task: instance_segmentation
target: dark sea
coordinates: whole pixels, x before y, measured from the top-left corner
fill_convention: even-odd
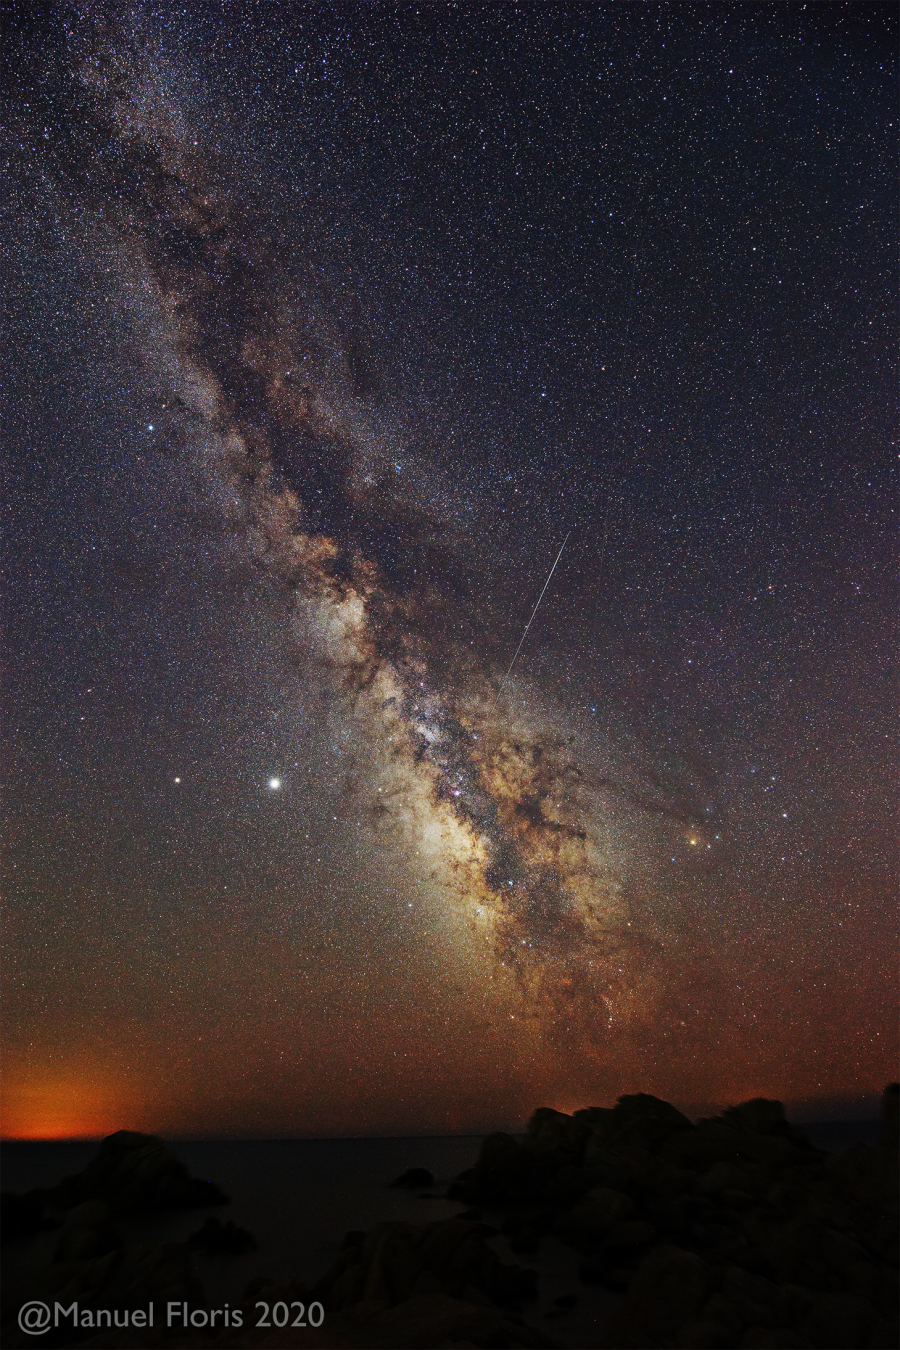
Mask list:
[[[212,1308],[239,1301],[249,1280],[263,1274],[277,1281],[298,1277],[311,1285],[336,1259],[344,1235],[350,1230],[365,1230],[381,1220],[402,1220],[420,1224],[460,1214],[468,1206],[441,1198],[449,1181],[476,1160],[482,1137],[452,1137],[246,1141],[172,1141],[172,1147],[193,1175],[213,1181],[232,1198],[229,1205],[121,1222],[128,1246],[185,1240],[210,1213],[224,1221],[231,1219],[254,1235],[258,1249],[238,1257],[197,1255],[194,1260]],[[539,1270],[539,1301],[523,1309],[526,1319],[569,1347],[595,1343],[619,1298],[605,1290],[588,1288],[578,1280],[575,1254],[549,1235],[535,1256],[514,1255],[501,1235],[489,1241],[505,1262]],[[51,1184],[81,1170],[97,1151],[96,1142],[17,1142],[0,1146],[3,1190],[22,1191]],[[850,1121],[803,1125],[811,1141],[837,1153],[857,1142],[876,1143],[879,1126],[876,1121]],[[6,1277],[49,1260],[59,1235],[47,1232],[26,1243],[11,1243],[5,1250]],[[436,1178],[427,1195],[389,1187],[392,1180],[411,1166],[427,1167]],[[575,1296],[574,1306],[562,1308],[557,1302]],[[485,1210],[487,1223],[498,1217]]]

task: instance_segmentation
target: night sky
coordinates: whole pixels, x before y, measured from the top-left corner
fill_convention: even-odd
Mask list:
[[[628,4],[210,5],[190,3],[12,13],[5,42],[7,379],[4,397],[6,814],[5,1117],[7,1136],[100,1135],[122,1127],[192,1135],[416,1134],[518,1127],[539,1104],[568,1110],[647,1090],[694,1112],[764,1094],[813,1115],[857,1107],[896,1075],[895,620],[897,7],[891,4]]]

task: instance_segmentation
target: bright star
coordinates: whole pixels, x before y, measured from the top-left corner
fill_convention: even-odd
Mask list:
[[[268,780],[268,787],[272,790],[278,790],[281,786],[281,779],[277,777],[273,777]]]

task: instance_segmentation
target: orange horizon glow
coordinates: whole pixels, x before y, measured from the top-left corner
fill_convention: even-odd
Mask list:
[[[83,1073],[76,1068],[48,1073],[40,1078],[7,1069],[0,1099],[0,1141],[98,1140],[123,1128],[146,1129],[146,1107],[138,1101],[133,1085],[124,1083],[113,1076],[100,1073],[94,1067]]]
[[[101,1128],[79,1129],[74,1133],[70,1132],[70,1128],[57,1123],[44,1127],[34,1125],[28,1128],[26,1132],[10,1133],[0,1129],[0,1142],[49,1142],[53,1141],[90,1142],[98,1142],[123,1127],[119,1125],[111,1127],[105,1126]]]
[[[612,1106],[621,1095],[644,1091],[667,1101],[694,1120],[759,1096],[783,1101],[789,1121],[878,1118],[880,1096],[890,1076],[871,1068],[818,1084],[808,1082],[813,1073],[790,1075],[786,1068],[736,1064],[714,1082],[710,1071],[685,1084],[666,1072],[640,1072],[639,1065],[616,1073],[610,1068],[592,1083],[562,1083],[536,1073],[532,1081],[507,1093],[473,1098],[465,1109],[450,1108],[442,1096],[411,1105],[401,1077],[373,1066],[371,1085],[381,1088],[377,1109],[361,1110],[359,1084],[349,1080],[326,1106],[312,1099],[304,1075],[265,1094],[240,1079],[232,1079],[226,1092],[211,1071],[160,1069],[155,1053],[111,1053],[106,1045],[65,1058],[56,1048],[6,1055],[0,1102],[0,1139],[5,1142],[98,1141],[123,1129],[174,1139],[369,1138],[484,1135],[499,1129],[521,1134],[535,1109],[548,1105],[569,1114],[586,1106]]]

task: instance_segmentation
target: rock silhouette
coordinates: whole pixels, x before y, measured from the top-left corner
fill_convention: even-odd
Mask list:
[[[379,1223],[367,1233],[348,1233],[338,1261],[311,1291],[297,1284],[276,1285],[254,1280],[247,1290],[247,1307],[257,1299],[290,1304],[293,1299],[320,1301],[326,1310],[325,1323],[319,1331],[306,1330],[285,1341],[283,1332],[270,1344],[355,1347],[496,1347],[500,1350],[552,1349],[557,1343],[521,1320],[521,1307],[536,1298],[536,1272],[504,1264],[484,1240],[498,1232],[494,1227],[472,1220],[454,1218],[425,1225],[396,1222]],[[258,1347],[271,1343],[255,1336],[229,1339],[228,1345]]]
[[[188,1243],[192,1248],[202,1250],[211,1255],[240,1255],[256,1249],[257,1245],[255,1240],[247,1230],[238,1226],[231,1219],[223,1225],[217,1218],[209,1216],[202,1226],[188,1237]]]
[[[68,1214],[63,1224],[55,1251],[54,1262],[63,1262],[95,1259],[122,1250],[122,1238],[111,1222],[111,1214],[108,1206],[101,1201],[93,1200],[75,1206]]]
[[[14,1322],[19,1306],[35,1298],[52,1306],[57,1299],[66,1307],[74,1301],[89,1314],[94,1308],[139,1308],[151,1301],[179,1300],[198,1307],[204,1296],[186,1244],[168,1243],[127,1253],[114,1221],[121,1217],[227,1203],[227,1198],[213,1183],[190,1177],[185,1167],[159,1137],[121,1130],[103,1140],[96,1155],[83,1171],[48,1188],[38,1188],[23,1195],[8,1194],[3,1197],[4,1242],[29,1237],[47,1228],[60,1231],[49,1265],[4,1287],[2,1306],[2,1344],[6,1347],[30,1343]],[[70,1343],[50,1332],[40,1342],[46,1346]],[[84,1331],[76,1343],[82,1343],[91,1333]]]
[[[161,1308],[170,1300],[187,1304],[190,1309],[202,1307],[206,1296],[193,1268],[189,1248],[185,1244],[166,1243],[123,1253],[119,1247],[103,1255],[79,1259],[56,1259],[48,1266],[4,1289],[2,1313],[2,1346],[11,1347],[33,1344],[34,1340],[18,1328],[16,1317],[19,1307],[32,1300],[40,1300],[52,1308],[56,1300],[66,1308],[77,1301],[81,1316],[93,1317],[98,1309],[145,1309],[150,1302]],[[70,1327],[52,1329],[41,1337],[41,1345],[55,1346],[102,1344],[122,1350],[122,1331],[110,1336],[91,1332],[89,1321],[84,1321],[74,1336]],[[151,1332],[149,1338],[128,1343],[151,1346],[158,1343]]]
[[[311,1290],[299,1280],[278,1284],[259,1277],[244,1292],[245,1327],[191,1332],[191,1346],[252,1350],[280,1347],[498,1347],[551,1347],[558,1343],[523,1320],[535,1306],[537,1273],[504,1262],[488,1243],[499,1229],[480,1220],[484,1209],[496,1217],[515,1252],[534,1252],[549,1233],[567,1245],[584,1284],[604,1286],[620,1298],[598,1345],[614,1350],[855,1350],[897,1347],[898,1088],[885,1090],[879,1146],[857,1145],[837,1157],[813,1147],[776,1101],[756,1099],[694,1124],[669,1104],[644,1093],[622,1097],[614,1108],[589,1108],[569,1116],[544,1107],[534,1113],[523,1142],[500,1132],[485,1139],[474,1165],[451,1184],[450,1194],[472,1208],[453,1218],[425,1225],[388,1221],[347,1235],[336,1263]],[[191,1180],[161,1142],[147,1136],[113,1135],[85,1172],[44,1193],[53,1202],[15,1196],[8,1208],[21,1233],[55,1220],[60,1230],[52,1263],[4,1299],[4,1345],[20,1345],[11,1314],[27,1298],[79,1300],[83,1307],[126,1307],[175,1298],[200,1308],[204,1299],[185,1245],[171,1244],[132,1254],[123,1253],[114,1225],[115,1214],[167,1207],[173,1198],[219,1193]],[[258,1300],[317,1302],[325,1309],[322,1326],[255,1330],[252,1313]],[[233,1250],[250,1235],[210,1217],[190,1241],[206,1250]],[[121,1342],[104,1332],[42,1343],[122,1350]],[[129,1346],[180,1346],[188,1343],[132,1328]],[[546,1315],[560,1317],[575,1300],[567,1294]],[[421,1185],[412,1168],[398,1182]]]
[[[505,1266],[483,1239],[498,1231],[486,1224],[455,1218],[422,1226],[398,1222],[379,1224],[360,1240],[347,1246],[336,1264],[311,1294],[327,1307],[341,1310],[362,1302],[394,1306],[417,1294],[442,1294],[479,1305],[496,1306],[518,1313],[523,1302],[536,1296],[536,1272]]]
[[[122,1215],[204,1207],[228,1203],[228,1199],[214,1183],[190,1177],[184,1165],[159,1137],[123,1130],[102,1139],[97,1154],[81,1173],[64,1179],[51,1188],[28,1193],[34,1197],[42,1197],[45,1206],[60,1210],[68,1210],[87,1201],[101,1201],[108,1205],[111,1213]]]
[[[0,1193],[0,1237],[4,1243],[32,1237],[48,1225],[45,1213],[44,1191],[34,1190],[23,1194],[10,1192]]]
[[[435,1180],[433,1173],[424,1167],[414,1167],[408,1169],[391,1182],[391,1187],[398,1188],[417,1189],[432,1186]]]
[[[550,1231],[577,1252],[583,1282],[627,1292],[605,1342],[609,1347],[798,1347],[897,1346],[897,1188],[898,1090],[894,1084],[884,1093],[881,1137],[877,1149],[859,1144],[838,1158],[813,1147],[801,1130],[787,1123],[781,1102],[759,1098],[725,1110],[720,1116],[693,1124],[669,1104],[644,1093],[622,1097],[613,1109],[591,1108],[568,1115],[543,1108],[534,1113],[522,1144],[504,1133],[485,1139],[477,1163],[451,1185],[450,1194],[461,1201],[507,1210],[503,1230],[519,1240],[519,1250],[534,1250],[542,1235]]]

